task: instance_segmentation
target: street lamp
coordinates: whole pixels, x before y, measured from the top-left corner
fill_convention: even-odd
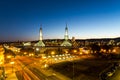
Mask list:
[[[11,58],[13,56],[9,55],[8,54],[7,58]]]
[[[48,64],[45,64],[44,67],[47,68],[48,66]]]
[[[40,50],[37,46],[35,49],[35,52],[36,56],[39,56]]]
[[[36,48],[36,51],[39,51],[39,48]]]

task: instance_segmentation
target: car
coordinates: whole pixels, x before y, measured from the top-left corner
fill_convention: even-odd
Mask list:
[[[106,73],[108,77],[110,77],[115,73],[113,72],[108,72]]]

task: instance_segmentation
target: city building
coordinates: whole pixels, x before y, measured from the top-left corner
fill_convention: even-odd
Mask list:
[[[31,42],[23,42],[23,46],[31,46]]]
[[[44,47],[45,45],[43,41],[42,28],[40,28],[39,35],[39,41],[33,46]]]
[[[65,39],[61,45],[62,46],[72,46],[72,44],[67,40],[69,39],[68,32],[67,23],[66,25],[64,38]]]

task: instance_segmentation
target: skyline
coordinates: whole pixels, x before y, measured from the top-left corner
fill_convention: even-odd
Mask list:
[[[9,41],[24,40],[22,41],[30,40],[28,41],[34,40],[38,40],[39,38],[39,32],[40,26],[42,23],[43,35],[43,39],[64,39],[65,29],[67,23],[68,27],[68,32],[70,40],[73,36],[77,39],[81,39],[100,38],[113,38],[120,37],[120,1],[118,0],[17,0],[19,1],[14,0],[8,1],[10,0],[3,0],[5,1],[0,1],[0,12],[1,10],[0,17],[0,28],[1,26],[0,33],[0,41]]]

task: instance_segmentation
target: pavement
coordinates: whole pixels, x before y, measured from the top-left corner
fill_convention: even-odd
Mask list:
[[[15,74],[16,73],[11,73],[11,75],[10,73],[6,79],[7,80],[18,80]]]
[[[15,68],[13,66],[13,70],[11,65],[12,64],[8,63],[4,65],[5,69],[6,79],[4,80],[18,80],[16,75],[15,72]]]

